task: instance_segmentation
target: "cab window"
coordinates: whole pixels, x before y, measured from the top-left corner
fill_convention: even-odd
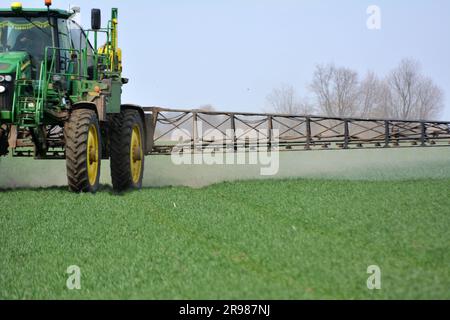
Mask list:
[[[67,20],[63,19],[58,19],[58,30],[59,48],[64,49],[71,49],[72,47],[69,32],[67,25]],[[62,50],[59,52],[61,64],[61,70],[67,72],[68,70],[71,57],[70,51],[66,50]]]
[[[48,18],[40,17],[33,18],[13,17],[8,16],[4,17],[0,17],[0,52],[21,51],[28,53],[31,58],[34,77],[38,76],[41,63],[44,59],[46,47],[54,47],[54,38],[52,25],[49,23]]]
[[[89,42],[87,41],[86,36],[84,32],[80,26],[75,22],[73,20],[69,20],[68,24],[70,36],[73,48],[81,52],[87,50],[88,59],[87,63],[88,73],[88,78],[92,78],[94,64],[93,53],[93,49]]]

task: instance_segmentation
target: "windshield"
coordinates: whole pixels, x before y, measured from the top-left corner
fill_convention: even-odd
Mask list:
[[[15,51],[24,51],[30,54],[34,63],[42,61],[44,56],[46,47],[53,47],[53,29],[46,17],[31,18],[15,17],[0,17],[0,53]]]

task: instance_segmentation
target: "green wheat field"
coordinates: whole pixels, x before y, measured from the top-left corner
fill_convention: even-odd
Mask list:
[[[168,158],[148,159],[146,186],[143,190],[116,196],[108,185],[108,166],[104,164],[105,185],[98,194],[69,194],[64,186],[64,163],[3,159],[0,164],[0,299],[450,299],[450,153],[442,148],[430,151],[414,150],[381,154],[353,153],[305,153],[283,156],[278,179],[215,182],[250,178],[233,168],[192,168],[184,176],[182,167],[172,167]],[[368,290],[367,285],[367,267],[375,264],[381,268],[381,290]],[[66,286],[68,266],[77,265],[81,270],[81,290],[69,290]],[[255,167],[246,171],[255,174]],[[40,183],[46,188],[37,188]]]

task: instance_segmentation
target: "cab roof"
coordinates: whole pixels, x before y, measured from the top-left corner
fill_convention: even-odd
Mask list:
[[[47,16],[48,13],[51,17],[63,18],[67,19],[71,17],[71,16],[75,14],[66,10],[54,9],[47,10],[47,8],[23,8],[20,12],[14,11],[10,8],[0,8],[0,16],[16,16],[20,17],[21,15],[25,15],[31,17],[36,17]]]

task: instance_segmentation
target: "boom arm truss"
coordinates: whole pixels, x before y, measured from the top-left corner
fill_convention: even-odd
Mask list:
[[[147,154],[170,154],[174,151],[188,153],[202,152],[209,149],[216,151],[271,150],[285,151],[348,149],[403,147],[450,147],[450,122],[434,121],[416,121],[388,119],[339,118],[333,117],[288,115],[280,114],[240,113],[195,110],[181,110],[156,107],[143,107],[147,119],[151,119],[147,129],[147,138],[150,142],[147,148]]]

